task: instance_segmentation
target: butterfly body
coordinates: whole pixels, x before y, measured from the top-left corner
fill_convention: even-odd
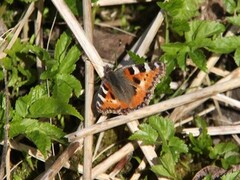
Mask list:
[[[138,109],[146,105],[149,103],[156,85],[159,81],[160,77],[164,76],[165,72],[165,65],[162,63],[153,62],[155,63],[146,63],[138,65],[132,65],[121,68],[115,71],[110,70],[106,70],[105,77],[103,80],[99,90],[97,94],[96,105],[98,112],[105,114],[111,113],[118,114],[125,114],[136,109]]]

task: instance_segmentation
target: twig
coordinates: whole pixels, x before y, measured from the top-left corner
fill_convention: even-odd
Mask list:
[[[222,94],[218,94],[212,97],[212,98],[219,101],[223,102],[230,105],[234,107],[236,107],[240,109],[240,101],[234,99],[226,96]]]
[[[10,151],[8,139],[9,137],[9,119],[10,121],[9,112],[10,105],[9,92],[8,87],[7,72],[4,66],[2,66],[4,76],[5,92],[6,105],[5,114],[6,122],[5,120],[4,133],[4,142],[1,159],[0,175],[0,179],[3,179],[5,173],[5,169],[6,169],[6,173],[7,179],[10,179],[10,162],[9,149]]]
[[[129,143],[127,144],[115,153],[113,154],[109,157],[93,168],[93,178],[97,177],[100,174],[104,172],[109,169],[112,165],[116,163],[128,154],[132,152],[136,148],[136,144]]]
[[[189,104],[187,104],[181,107],[176,108],[173,112],[170,117],[174,122],[182,118],[182,116],[191,110],[197,107],[201,104],[207,100],[207,98],[202,98],[204,99],[201,99],[197,101],[193,102]],[[217,83],[226,82],[231,79],[236,78],[234,77],[239,77],[240,73],[240,68],[238,68],[232,72],[226,77],[217,82]],[[179,114],[176,113],[179,112]],[[177,109],[179,110],[176,110]]]
[[[43,47],[43,41],[42,36],[43,38],[43,32],[41,28],[42,26],[43,8],[43,4],[44,4],[43,0],[39,0],[41,1],[36,2],[36,5],[38,9],[37,13],[37,17],[35,21],[35,33],[36,37],[35,44],[41,47]],[[36,65],[37,67],[38,77],[40,77],[40,75],[43,71],[43,65],[41,60],[37,57],[36,58]],[[50,40],[50,37],[49,38]]]
[[[55,176],[60,170],[63,166],[65,164],[78,148],[80,148],[82,142],[81,140],[77,142],[75,142],[70,144],[66,149],[58,158],[50,168],[38,176],[35,180],[40,180],[51,179],[55,177]]]
[[[82,129],[81,131],[77,131],[66,136],[69,140],[70,142],[84,137],[90,134],[93,134],[101,132],[114,127],[119,126],[124,124],[135,120],[138,119],[150,116],[179,106],[205,98],[210,98],[210,97],[219,93],[223,92],[240,87],[240,75],[237,75],[239,76],[226,82],[216,84],[209,87],[204,88],[195,92],[184,95],[171,99],[152,105],[148,106],[132,112],[127,115],[123,115],[108,119],[108,121],[96,124],[88,128]]]
[[[92,106],[91,104],[93,99],[94,89],[94,69],[92,65],[89,61],[85,61],[85,112],[85,127],[88,127],[94,124],[94,116],[92,110]],[[91,135],[84,138],[84,154],[83,175],[83,180],[92,179],[92,166],[93,146],[93,135]],[[83,17],[84,27],[86,34],[86,35],[91,43],[93,40],[93,27],[92,20],[91,1],[87,0],[83,0]]]
[[[106,0],[100,0],[96,2],[97,5],[102,6],[108,6],[119,5],[126,4],[139,3],[139,0],[110,0],[112,1]],[[153,2],[153,0],[143,0],[145,1],[140,1],[143,2]],[[93,4],[94,6],[94,3]]]
[[[233,126],[223,126],[213,127],[209,127],[208,126],[207,131],[210,136],[221,135],[225,135],[240,134],[240,125],[235,125]],[[199,136],[201,132],[201,129],[199,128],[185,128],[184,130],[183,128],[183,133],[188,134],[192,133],[194,137],[195,136]]]

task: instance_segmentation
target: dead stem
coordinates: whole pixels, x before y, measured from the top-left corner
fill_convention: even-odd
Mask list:
[[[66,136],[69,140],[70,142],[75,140],[80,139],[90,134],[93,134],[101,132],[111,128],[119,126],[135,120],[138,119],[143,118],[162,112],[182,105],[186,105],[192,102],[196,102],[198,100],[207,99],[216,94],[223,92],[240,87],[240,73],[238,76],[234,78],[227,81],[221,82],[223,83],[218,83],[209,87],[204,88],[191,93],[176,97],[153,105],[147,106],[138,110],[132,112],[127,115],[123,115],[108,119],[108,121],[96,124],[88,128],[82,129],[81,131],[77,131]]]
[[[85,61],[85,127],[88,127],[94,124],[94,116],[92,110],[92,103],[94,91],[94,69],[92,65],[89,61]],[[91,135],[84,138],[84,155],[83,160],[84,158],[83,169],[83,179],[85,180],[92,179],[92,166],[93,146],[93,135]],[[83,0],[83,16],[84,28],[86,35],[91,43],[92,43],[93,39],[93,31],[92,16],[91,5],[91,1],[87,0]]]
[[[4,179],[3,178],[5,174],[5,169],[6,171],[7,180],[8,179],[10,179],[10,158],[9,149],[10,151],[8,139],[9,139],[9,119],[10,121],[9,113],[10,103],[9,96],[8,83],[7,76],[7,72],[4,66],[2,66],[4,76],[5,92],[5,99],[6,103],[5,116],[6,119],[4,129],[4,143],[3,147],[1,160],[0,175],[0,179]]]

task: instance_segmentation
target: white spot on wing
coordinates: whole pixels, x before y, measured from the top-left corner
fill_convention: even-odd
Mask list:
[[[158,63],[156,62],[154,63],[155,67],[159,68],[160,67]]]
[[[101,100],[103,103],[105,100],[105,99],[102,95],[98,94],[98,96]]]
[[[104,94],[107,94],[108,91],[105,89],[104,90],[104,86],[101,86],[101,88]]]
[[[144,66],[146,70],[146,72],[150,72],[151,70],[151,69],[147,63],[144,63]]]
[[[132,67],[134,71],[134,74],[139,74],[140,72],[138,68],[134,65]]]
[[[115,100],[112,100],[113,105],[114,104],[115,104],[119,103]]]
[[[145,86],[146,81],[145,83],[145,81],[141,81],[140,86],[140,87],[144,88]]]
[[[99,108],[101,105],[99,101],[96,102],[96,103]]]

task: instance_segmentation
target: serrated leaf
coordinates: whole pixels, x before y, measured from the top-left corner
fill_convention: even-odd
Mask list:
[[[240,67],[240,48],[237,48],[234,54],[234,60],[238,67],[239,65]]]
[[[238,165],[240,162],[240,157],[238,153],[234,153],[236,154],[232,154],[232,155],[227,157],[221,158],[221,162],[224,169],[227,169],[233,165]]]
[[[131,51],[128,51],[128,54],[132,60],[133,60],[135,64],[143,64],[145,62],[145,58],[141,57],[135,53]]]
[[[51,139],[44,133],[40,131],[39,131],[35,130],[37,131],[32,131],[28,133],[26,133],[26,137],[32,141],[43,154],[46,158],[47,155],[47,152],[49,152],[51,148]]]
[[[13,67],[12,60],[8,57],[4,57],[6,58],[1,59],[1,61],[6,70],[11,70]]]
[[[187,46],[186,44],[177,42],[178,43],[167,43],[161,46],[161,49],[169,55],[171,55],[176,56],[178,52],[182,49],[187,47]]]
[[[82,1],[76,0],[65,0],[66,3],[71,10],[72,13],[73,11],[74,15],[82,17],[82,10],[83,12],[82,7]]]
[[[175,165],[176,165],[173,159],[171,154],[169,153],[164,154],[160,159],[159,157],[159,159],[161,163],[162,164],[154,166],[150,169],[157,174],[162,175],[160,176],[165,176],[173,179],[177,179],[177,176],[175,170]]]
[[[46,157],[48,151],[50,150],[51,144],[51,140],[55,140],[59,142],[63,142],[61,139],[64,137],[65,133],[60,129],[55,126],[48,123],[42,122],[37,121],[39,120],[23,118],[25,119],[20,119],[12,121],[10,124],[10,137],[12,138],[20,134],[26,135],[37,147]]]
[[[230,172],[226,174],[224,174],[221,178],[221,180],[227,180],[240,179],[240,170],[234,172]]]
[[[209,44],[211,43],[211,39],[209,38],[205,38],[201,39],[196,39],[192,41],[187,43],[189,47],[192,51],[196,51],[195,50],[200,48],[204,48]]]
[[[182,70],[185,70],[186,66],[186,59],[187,53],[189,50],[189,48],[188,47],[184,47],[184,48],[180,50],[177,56],[177,62],[179,66]]]
[[[190,29],[189,31],[185,33],[185,37],[187,42],[190,42],[194,40],[207,38],[212,36],[214,35],[216,36],[225,31],[225,26],[217,22],[211,21],[193,20],[195,21],[191,21],[189,25],[190,25]]]
[[[182,140],[177,137],[174,137],[170,138],[170,139],[168,143],[168,145],[171,151],[173,158],[175,162],[178,162],[179,158],[181,153],[186,153],[188,152],[188,148],[186,144],[185,144],[183,140]]]
[[[151,169],[154,173],[159,175],[162,176],[174,179],[173,175],[172,177],[171,174],[166,170],[168,169],[165,169],[163,165],[155,165],[151,167]]]
[[[235,0],[223,0],[223,3],[227,12],[231,14],[233,14],[234,13],[237,6]]]
[[[47,91],[45,86],[43,85],[40,85],[36,86],[30,90],[29,94],[26,95],[18,98],[15,105],[15,109],[17,114],[22,117],[26,117],[28,114],[28,110],[31,104],[38,99],[42,97],[47,96]]]
[[[75,70],[76,66],[75,64],[79,58],[81,54],[78,48],[76,47],[78,46],[73,46],[67,53],[66,57],[64,57],[64,58],[61,62],[59,66],[59,72],[62,73],[69,74],[73,72]]]
[[[22,52],[24,52],[29,53],[27,52],[31,51],[35,54],[41,59],[39,60],[45,61],[43,62],[48,63],[51,59],[50,55],[47,50],[44,49],[38,46],[32,45],[28,45],[30,44],[26,45],[23,49]]]
[[[187,20],[194,16],[198,14],[198,12],[196,11],[198,8],[199,4],[190,0],[173,0],[175,1],[170,1],[158,2],[158,5],[163,9],[173,18],[183,20]]]
[[[73,90],[77,97],[79,97],[80,93],[82,89],[81,82],[73,76],[68,74],[59,74],[55,77],[58,79],[63,81],[69,85],[67,86],[70,86]]]
[[[201,132],[201,134],[196,138],[195,139],[191,133],[189,134],[189,138],[191,142],[193,147],[192,148],[194,151],[199,153],[201,154],[208,153],[210,152],[208,152],[212,145],[212,141],[211,137],[207,134],[207,129],[202,129]]]
[[[55,48],[54,57],[55,61],[56,59],[60,64],[61,62],[65,57],[65,55],[67,51],[68,47],[69,46],[71,42],[71,39],[65,32],[61,34],[60,38],[57,42]]]
[[[50,97],[44,97],[39,99],[32,104],[29,109],[29,117],[34,118],[45,117],[47,118],[54,117],[60,114],[65,115],[72,115],[82,120],[83,119],[81,115],[79,113],[72,105],[65,103],[60,100]]]
[[[167,140],[172,137],[174,136],[175,131],[173,123],[171,120],[157,116],[151,116],[149,119],[149,123],[153,129],[157,130],[157,131],[161,138],[165,138],[163,139]]]
[[[192,51],[191,51],[188,53],[190,58],[191,58],[193,62],[197,65],[197,67],[203,71],[205,71],[206,73],[207,69],[206,58],[203,52],[199,49],[198,50]]]
[[[23,97],[18,98],[18,100],[16,102],[15,107],[16,113],[22,117],[26,117],[28,113],[29,103],[30,99],[29,96],[27,96]]]
[[[65,103],[68,103],[72,93],[72,88],[64,81],[60,79],[56,78],[54,82],[55,82],[54,87],[53,85],[52,97],[61,101]]]
[[[190,30],[189,24],[187,20],[175,19],[174,18],[171,25],[171,29],[176,32],[181,36],[182,36],[184,32],[186,32]]]
[[[233,24],[233,25],[240,26],[240,15],[235,16],[225,18],[229,21],[229,22]]]
[[[157,3],[164,11],[170,18],[168,18],[171,23],[169,23],[172,30],[173,30],[179,34],[180,35],[189,30],[189,25],[188,20],[195,16],[199,15],[198,10],[202,0],[197,1],[187,0],[175,0],[173,1],[169,1],[159,2]]]
[[[18,80],[19,80],[18,72],[17,68],[13,67],[12,69],[12,73],[10,77],[10,79],[8,83],[8,87],[12,87],[15,86],[16,88],[15,84],[16,85]]]
[[[144,144],[149,145],[155,144],[158,136],[157,132],[149,125],[147,124],[141,124],[140,126],[140,130],[139,130],[132,135],[131,135],[129,139],[132,140],[138,140],[143,141]]]
[[[208,43],[207,48],[211,51],[216,53],[225,54],[230,53],[234,51],[240,47],[240,37],[238,36],[233,36],[231,37],[226,37],[218,38],[213,41],[209,44]]]
[[[235,144],[231,142],[226,142],[228,143],[221,143],[217,144],[212,148],[211,149],[209,156],[210,158],[214,159],[218,156],[221,156],[228,152],[232,151],[236,151],[238,150],[238,146]]]

